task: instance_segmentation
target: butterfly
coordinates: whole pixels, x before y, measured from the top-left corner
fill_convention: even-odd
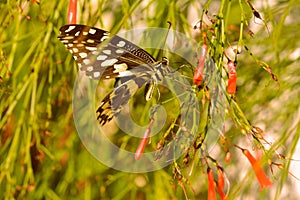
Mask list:
[[[119,113],[136,91],[144,85],[149,86],[153,86],[163,79],[170,71],[167,59],[163,57],[161,61],[157,61],[146,51],[127,40],[104,30],[89,26],[75,24],[71,24],[60,27],[60,34],[59,39],[71,53],[81,71],[84,71],[86,75],[92,79],[100,80],[107,79],[117,79],[117,84],[114,90],[105,96],[96,111],[97,119],[102,126],[108,122]],[[151,98],[153,90],[149,89],[146,95],[146,101]]]

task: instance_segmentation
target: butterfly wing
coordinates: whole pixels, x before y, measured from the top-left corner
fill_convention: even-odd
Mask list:
[[[106,31],[89,26],[73,24],[75,25],[66,25],[60,28],[61,35],[58,37],[71,53],[82,71],[85,71],[86,75],[94,79],[104,79],[117,78],[129,76],[132,76],[140,71],[149,70],[149,66],[157,61],[147,52],[125,39],[115,35],[113,35]],[[141,69],[133,69],[138,67]]]
[[[150,82],[155,72],[155,67],[161,65],[161,63],[156,61],[149,53],[130,42],[118,36],[113,35],[106,31],[92,27],[83,25],[67,25],[60,28],[61,35],[58,37],[71,53],[82,71],[85,71],[86,75],[94,79],[104,79],[117,78],[119,79],[117,87],[103,99],[97,110],[97,118],[100,124],[103,125],[110,121],[111,119],[121,111],[122,107],[126,105],[132,95],[145,83]]]
[[[114,116],[118,114],[121,110],[127,103],[132,95],[143,85],[148,82],[149,78],[149,77],[145,76],[141,76],[139,77],[135,77],[124,83],[120,85],[116,88],[103,99],[100,105],[97,110],[97,118],[100,124],[100,125],[104,125],[111,120]]]

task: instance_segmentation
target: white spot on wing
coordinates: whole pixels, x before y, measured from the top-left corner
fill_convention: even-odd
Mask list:
[[[113,65],[115,70],[112,72],[117,73],[126,71],[128,67],[126,63],[123,63],[119,64],[115,64]]]
[[[81,31],[78,31],[74,34],[76,37],[79,36],[80,32]]]
[[[108,38],[110,37],[104,35],[100,40],[102,42]]]
[[[93,43],[96,42],[92,39],[88,39],[87,42],[89,43]]]
[[[76,48],[74,48],[72,49],[74,53],[77,53],[78,51],[78,49]]]
[[[68,47],[73,47],[73,45],[74,44],[70,43],[69,42]]]
[[[85,59],[84,58],[83,63],[87,65],[90,64],[90,60],[89,59]]]
[[[83,35],[85,35],[85,36],[89,34],[87,33],[89,32],[83,31]]]
[[[118,54],[120,54],[124,53],[124,51],[120,49],[116,50],[117,55]]]
[[[100,76],[100,72],[94,72],[94,77],[97,78]]]
[[[68,40],[74,39],[74,36],[67,36],[61,39]]]
[[[67,33],[74,29],[75,27],[76,26],[72,25],[70,26],[69,26],[67,30],[64,31]]]
[[[86,58],[87,57],[87,53],[83,52],[79,53],[79,56],[82,58]]]
[[[103,54],[104,53],[108,55],[112,54],[111,53],[111,50],[106,49],[108,50],[103,50]]]
[[[92,47],[86,46],[85,48],[90,51],[96,51],[97,49],[97,47]]]
[[[127,70],[128,71],[119,72],[119,75],[122,76],[132,76],[133,74],[133,73]]]
[[[104,60],[109,56],[103,55],[99,55],[97,58],[97,60]]]
[[[89,31],[90,34],[95,34],[96,33],[96,29],[91,28]]]
[[[101,66],[104,67],[110,66],[114,64],[118,61],[117,59],[113,58],[114,59],[109,59],[104,61],[104,62],[101,63]]]
[[[119,47],[124,47],[126,43],[124,42],[126,41],[118,41],[120,42],[116,45]]]
[[[87,71],[91,71],[89,72],[93,71],[93,66],[89,66],[88,68],[87,66]]]

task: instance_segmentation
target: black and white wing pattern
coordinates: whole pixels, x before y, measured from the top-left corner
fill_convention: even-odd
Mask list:
[[[127,40],[116,35],[113,35],[106,31],[93,27],[82,25],[72,24],[70,25],[66,25],[60,28],[61,35],[58,37],[71,53],[81,70],[85,72],[87,76],[93,79],[103,80],[101,79],[121,78],[122,82],[110,93],[103,99],[97,111],[97,118],[100,124],[103,125],[110,121],[113,117],[115,115],[119,113],[124,105],[128,102],[131,96],[145,83],[155,83],[160,80],[169,72],[168,61],[164,59],[158,62],[147,52]]]
[[[75,25],[66,25],[60,28],[61,35],[58,37],[71,53],[76,61],[81,70],[86,72],[86,75],[94,79],[107,79],[133,75],[129,71],[135,67],[157,62],[149,53],[127,40],[115,35],[113,35],[106,31],[89,26],[73,24]]]

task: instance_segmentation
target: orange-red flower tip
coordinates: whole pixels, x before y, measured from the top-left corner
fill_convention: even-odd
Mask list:
[[[257,179],[260,185],[260,189],[263,190],[265,188],[270,188],[273,184],[269,178],[266,175],[261,166],[261,162],[252,156],[252,155],[248,150],[244,149],[242,149],[243,153],[248,159],[252,166],[252,169],[253,167]]]
[[[214,179],[213,172],[214,171],[210,168],[207,169],[208,183],[208,200],[214,200],[218,199],[216,197],[215,184]]]

